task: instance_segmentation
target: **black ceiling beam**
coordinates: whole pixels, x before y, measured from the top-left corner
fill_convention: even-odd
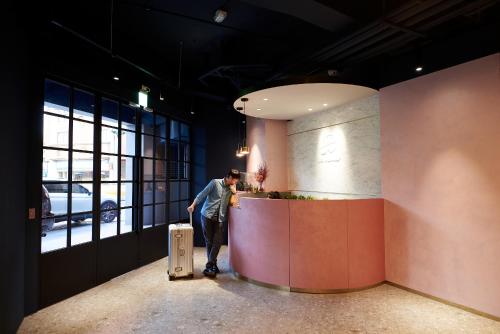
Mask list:
[[[331,65],[352,64],[366,60],[392,50],[420,38],[427,38],[424,32],[442,23],[471,12],[476,12],[478,8],[484,9],[495,4],[499,0],[480,0],[476,1],[454,0],[430,0],[428,1],[415,1],[400,8],[364,28],[357,31],[345,38],[319,51],[302,61],[294,63],[267,79],[268,82],[286,77],[293,70],[310,75],[318,72],[326,64]]]
[[[414,30],[408,28],[398,24],[391,22],[388,20],[383,20],[383,24],[384,24],[390,27],[415,36],[416,37],[423,38],[427,38],[427,35]]]

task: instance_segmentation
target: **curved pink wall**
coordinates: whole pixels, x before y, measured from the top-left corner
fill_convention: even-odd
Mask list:
[[[381,90],[381,126],[382,192],[385,200],[386,260],[387,280],[500,317],[500,204],[500,53],[388,87]]]
[[[324,289],[348,289],[365,287],[384,281],[385,277],[384,258],[383,199],[349,200],[323,200],[317,201],[295,200],[273,200],[242,197],[240,201],[240,208],[230,208],[229,234],[230,262],[233,269],[244,276],[266,283],[303,289],[319,290]]]
[[[289,219],[288,200],[272,200],[248,198],[240,198],[240,209],[230,207],[229,222],[229,255],[232,268],[242,275],[263,282],[283,286],[289,286]]]
[[[269,169],[269,175],[263,186],[268,191],[274,190],[279,191],[285,191],[288,189],[287,158],[287,126],[286,121],[261,119],[247,116],[247,143],[250,149],[250,153],[247,159],[247,172],[254,173],[261,162],[266,162]]]

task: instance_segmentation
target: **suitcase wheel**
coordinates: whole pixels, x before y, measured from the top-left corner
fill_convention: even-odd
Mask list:
[[[170,281],[175,280],[175,277],[173,276],[168,275],[168,280]]]

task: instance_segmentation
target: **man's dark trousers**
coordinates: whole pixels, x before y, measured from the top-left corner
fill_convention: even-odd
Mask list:
[[[207,263],[207,268],[217,264],[217,257],[223,241],[223,223],[218,221],[218,219],[211,219],[201,215],[201,220],[203,232],[204,237],[207,251],[208,262]]]

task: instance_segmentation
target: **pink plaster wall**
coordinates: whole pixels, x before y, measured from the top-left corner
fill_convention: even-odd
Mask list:
[[[261,162],[266,162],[269,169],[269,175],[264,184],[265,190],[273,190],[284,191],[288,190],[287,163],[287,128],[286,121],[260,119],[251,117],[247,117],[247,143],[250,149],[250,153],[247,159],[247,172],[255,172]]]
[[[386,277],[389,281],[489,313],[500,317],[500,89],[500,53],[388,87],[381,90],[381,129],[382,193],[386,201],[385,209]]]

